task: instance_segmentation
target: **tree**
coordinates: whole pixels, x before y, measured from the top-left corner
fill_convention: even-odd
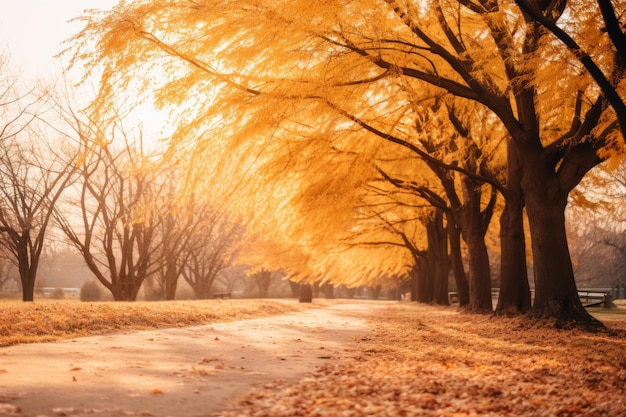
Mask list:
[[[524,194],[532,238],[536,286],[536,293],[533,314],[539,317],[557,317],[564,320],[592,321],[578,299],[565,233],[564,214],[568,193],[575,187],[586,172],[601,161],[596,151],[605,146],[607,136],[611,131],[610,125],[596,132],[605,104],[604,97],[596,95],[583,117],[580,111],[582,106],[581,91],[590,89],[582,84],[577,85],[578,91],[571,129],[562,131],[561,136],[549,144],[542,140],[547,134],[538,117],[539,103],[551,99],[540,93],[541,71],[549,68],[554,72],[556,65],[540,66],[538,70],[532,70],[528,65],[532,58],[546,52],[548,47],[540,42],[541,32],[536,25],[525,25],[525,32],[520,41],[515,36],[514,27],[520,20],[510,18],[511,11],[495,3],[481,4],[468,3],[456,10],[442,8],[442,2],[436,2],[430,12],[438,18],[437,30],[424,29],[418,22],[419,12],[407,9],[393,1],[388,1],[398,18],[415,37],[415,47],[426,49],[431,59],[429,65],[435,65],[439,74],[449,71],[451,78],[436,75],[418,68],[402,66],[401,71],[408,76],[436,85],[441,85],[448,93],[480,102],[491,110],[503,124],[511,136],[511,143],[520,159],[522,168],[521,187]],[[458,39],[471,37],[471,33],[455,33],[455,29],[447,23],[452,19],[470,25],[482,23],[496,49],[493,57],[501,63],[476,61],[480,50]],[[377,58],[362,47],[355,47],[348,40],[343,42],[348,47],[371,58],[382,68],[391,67],[393,56]],[[503,78],[508,81],[504,86],[497,80]],[[587,140],[592,132],[594,140]],[[455,28],[464,27],[462,23]]]
[[[626,131],[626,105],[621,97],[618,85],[623,76],[626,63],[626,35],[623,30],[624,24],[619,20],[624,14],[616,12],[611,0],[597,0],[598,8],[590,19],[597,21],[603,20],[604,25],[601,29],[606,33],[616,53],[615,61],[608,77],[601,64],[580,45],[568,32],[557,25],[567,6],[577,6],[573,2],[563,1],[534,4],[528,0],[516,0],[516,2],[526,14],[528,18],[540,24],[554,35],[577,58],[597,84],[608,102],[616,113],[620,128],[623,136]],[[589,28],[584,28],[576,34],[582,37],[584,42],[593,44],[597,39],[596,34],[589,32]],[[582,9],[574,10],[576,14],[588,12],[593,6],[584,4]],[[596,25],[593,29],[597,30],[599,26]],[[571,25],[575,28],[581,25]]]
[[[433,129],[417,139],[429,154],[424,158],[426,164],[440,182],[443,193],[434,193],[431,186],[419,184],[415,181],[399,181],[386,176],[392,183],[413,191],[446,214],[447,222],[450,228],[451,250],[460,251],[459,246],[454,240],[456,231],[461,234],[468,247],[470,275],[468,293],[465,293],[464,274],[459,266],[455,266],[455,273],[461,304],[473,311],[492,311],[490,268],[485,238],[494,210],[496,199],[496,187],[502,187],[492,170],[488,166],[488,159],[472,137],[480,140],[480,134],[475,133],[471,123],[463,121],[452,102],[446,106],[436,106],[422,111],[423,116],[417,122],[419,133],[429,118],[436,118],[436,107],[443,107],[445,114],[437,129]],[[445,162],[430,155],[449,155],[456,152],[458,163],[455,168],[463,167],[462,173],[452,169]],[[450,131],[441,125],[446,123],[452,124],[457,133],[443,139],[443,143],[436,144],[434,139],[437,135],[436,131]],[[489,199],[485,202],[483,184],[487,180],[493,182]],[[459,251],[454,256],[453,261],[458,263]],[[478,115],[485,114],[478,110],[471,112]],[[447,263],[446,258],[436,261]],[[421,155],[425,151],[416,151]]]
[[[260,270],[252,273],[251,276],[255,283],[258,288],[259,294],[259,298],[267,298],[269,293],[269,288],[272,282],[272,278],[273,274],[272,272],[264,269]]]
[[[50,92],[44,89],[34,88],[22,94],[18,86],[19,79],[10,75],[8,68],[9,60],[5,53],[0,58],[0,110],[0,243],[6,250],[11,260],[18,268],[24,301],[33,301],[35,283],[39,262],[51,216],[58,198],[71,179],[73,162],[71,153],[64,155],[61,151],[65,137],[51,126],[45,116],[53,104]]]
[[[416,103],[425,98],[412,93],[427,85],[464,103],[476,103],[487,110],[487,118],[501,125],[507,133],[509,173],[505,198],[517,199],[507,210],[505,233],[520,234],[522,195],[530,225],[536,293],[532,314],[537,317],[555,317],[565,321],[593,322],[578,299],[565,231],[567,196],[591,168],[624,146],[613,114],[607,110],[608,101],[575,59],[544,36],[542,25],[526,20],[526,15],[512,2],[443,0],[429,3],[357,1],[314,5],[302,2],[283,2],[274,4],[202,2],[180,7],[151,2],[132,4],[91,20],[77,39],[88,44],[95,35],[99,48],[90,63],[95,66],[103,63],[110,69],[103,73],[100,104],[106,103],[132,67],[171,58],[162,84],[146,78],[142,87],[155,92],[158,104],[184,105],[190,109],[176,139],[195,131],[196,137],[209,125],[216,136],[222,136],[237,144],[247,144],[250,154],[264,148],[279,152],[281,147],[302,146],[318,141],[342,149],[350,148],[360,153],[369,146],[372,136],[385,143],[415,148]],[[610,73],[621,79],[621,65],[612,54],[607,35],[596,29],[593,47]],[[188,101],[190,87],[215,91],[215,98],[201,102]],[[554,22],[567,11],[549,1],[539,4]],[[568,14],[574,22],[599,29],[597,22],[585,15]],[[210,7],[212,20],[205,20]]]
[[[154,168],[144,152],[140,141],[133,141],[116,118],[101,124],[91,121],[84,122],[78,114],[70,113],[67,120],[73,118],[75,131],[80,144],[81,156],[77,170],[80,177],[77,181],[76,195],[55,218],[72,245],[78,249],[91,272],[111,293],[116,301],[135,301],[139,290],[144,280],[155,272],[154,253],[156,247],[151,185]]]
[[[198,299],[211,299],[211,288],[219,273],[228,267],[232,266],[237,255],[243,233],[243,227],[241,222],[234,220],[225,213],[217,210],[209,204],[196,205],[195,212],[200,219],[194,228],[186,237],[189,241],[183,251],[185,259],[181,273],[186,282],[190,285]]]
[[[584,193],[574,193],[570,199],[572,209],[568,218],[568,231],[572,241],[572,253],[578,281],[589,287],[610,287],[617,284],[624,285],[626,281],[626,240],[624,232],[626,228],[626,211],[624,205],[624,201],[626,197],[626,165],[622,162],[614,166],[607,166],[597,170],[583,181],[581,188],[588,191]]]
[[[1,237],[0,242],[12,255],[12,260],[18,268],[22,287],[24,301],[33,301],[38,268],[48,229],[59,198],[73,179],[74,167],[74,159],[70,153],[64,155],[59,151],[36,142],[44,134],[29,127],[21,132],[12,139],[5,139],[0,146],[0,227]],[[29,132],[29,138],[21,138]],[[61,145],[53,140],[50,144]]]
[[[159,191],[154,194],[154,200],[151,204],[154,211],[158,244],[154,256],[157,269],[155,277],[159,285],[159,292],[161,297],[167,300],[175,300],[179,277],[183,274],[193,250],[189,248],[190,242],[197,237],[197,233],[203,233],[202,223],[208,220],[203,217],[208,214],[203,209],[198,210],[195,200],[184,197],[183,186],[181,179],[185,177],[183,168],[174,166],[170,161],[164,160],[153,185]]]

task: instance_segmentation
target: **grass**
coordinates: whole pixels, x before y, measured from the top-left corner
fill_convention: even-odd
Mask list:
[[[586,309],[589,313],[601,321],[613,319],[626,318],[626,308],[622,307],[607,309],[600,307],[590,307]]]
[[[90,303],[71,300],[49,300],[26,303],[11,300],[0,302],[0,347],[23,343],[49,342],[64,339],[117,332],[163,328],[181,327],[283,314],[322,305],[324,301],[319,299],[313,304],[301,304],[294,300],[225,300],[146,302],[106,302]]]

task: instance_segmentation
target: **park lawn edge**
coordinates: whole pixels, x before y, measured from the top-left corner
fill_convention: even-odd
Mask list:
[[[320,308],[330,304],[325,300],[316,300],[312,303],[300,303],[293,299],[232,299],[228,300],[200,300],[145,302],[81,302],[74,300],[49,300],[27,303],[16,301],[0,301],[0,347],[26,343],[52,342],[65,339],[131,331],[182,327],[263,317],[285,314],[312,308]]]

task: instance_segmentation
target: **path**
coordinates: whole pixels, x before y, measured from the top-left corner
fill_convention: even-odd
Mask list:
[[[0,416],[81,416],[106,417],[129,416],[203,416],[225,409],[238,397],[256,386],[277,380],[296,381],[326,361],[339,358],[359,349],[358,342],[368,333],[367,318],[373,309],[384,307],[384,303],[350,303],[273,317],[192,327],[80,338],[56,343],[19,345],[0,349]]]

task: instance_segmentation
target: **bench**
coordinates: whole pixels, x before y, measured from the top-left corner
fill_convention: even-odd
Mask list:
[[[225,292],[221,293],[213,293],[213,298],[228,299],[232,298],[230,292]]]
[[[584,307],[591,307],[602,306],[605,308],[611,308],[612,304],[612,298],[609,292],[595,290],[579,290],[578,293],[580,300]],[[448,292],[448,299],[450,304],[459,303],[459,297],[458,292]],[[498,298],[499,294],[499,288],[494,288],[492,291],[492,298]],[[534,293],[534,290],[530,291]]]
[[[607,292],[587,291],[582,290],[578,292],[580,300],[584,307],[593,307],[602,306],[605,308],[610,308],[612,304],[612,298]]]

